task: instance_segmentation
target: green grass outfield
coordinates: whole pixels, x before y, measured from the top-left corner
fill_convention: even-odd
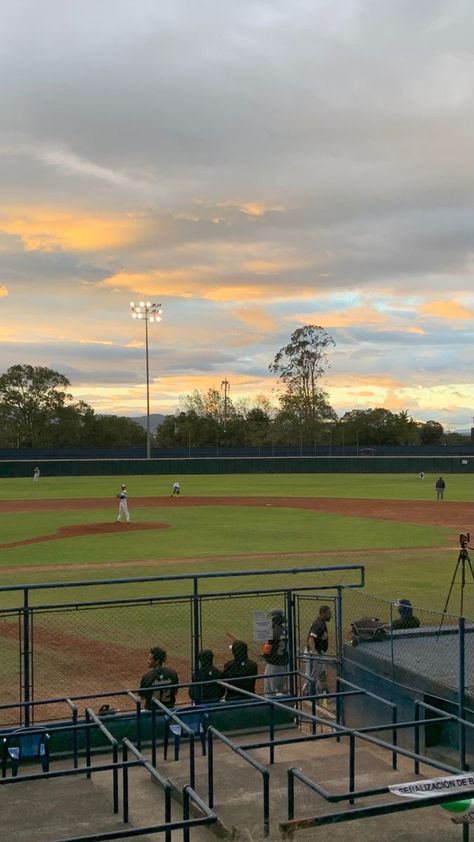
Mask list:
[[[0,582],[5,585],[91,579],[276,568],[358,562],[366,566],[367,591],[392,599],[408,595],[416,605],[442,609],[457,557],[456,536],[451,529],[285,508],[232,506],[179,507],[179,499],[173,508],[135,508],[133,499],[143,496],[169,497],[172,481],[180,478],[184,496],[278,497],[353,497],[378,500],[433,500],[435,476],[427,475],[422,482],[414,475],[249,474],[244,475],[99,477],[57,478],[42,477],[38,484],[29,479],[0,479],[0,500],[77,499],[77,508],[67,511],[2,514],[1,544],[54,533],[61,526],[98,523],[115,520],[117,505],[115,495],[122,480],[128,484],[133,521],[155,521],[166,523],[168,528],[128,533],[117,524],[117,533],[47,541],[8,549],[0,548]],[[473,478],[467,475],[446,475],[446,500],[472,502]],[[110,498],[110,509],[81,509],[81,499]],[[2,595],[3,606],[18,602],[18,595]],[[107,596],[123,595],[120,588],[111,586]],[[228,590],[229,580],[212,586]],[[129,587],[127,595],[139,594],[139,588]],[[469,524],[460,523],[458,532],[471,528]],[[257,580],[245,583],[250,588]],[[64,600],[66,592],[57,592]]]
[[[236,571],[257,571],[247,578],[208,579],[199,583],[200,593],[225,592],[233,595],[202,602],[203,645],[214,649],[219,666],[229,657],[228,646],[233,634],[251,642],[251,656],[258,658],[258,648],[252,644],[252,619],[255,609],[269,611],[282,597],[261,592],[270,589],[331,586],[357,582],[357,571],[262,576],[261,571],[300,567],[359,564],[366,568],[366,589],[344,592],[344,619],[365,616],[389,617],[388,604],[372,599],[371,594],[390,600],[409,597],[424,624],[431,625],[444,607],[459,550],[457,533],[469,529],[471,524],[445,527],[291,508],[291,497],[363,498],[373,500],[434,500],[434,475],[421,480],[411,475],[260,475],[91,477],[0,480],[1,500],[75,500],[74,508],[1,513],[0,545],[41,537],[48,540],[9,548],[0,546],[0,584],[10,585],[72,582],[72,587],[29,591],[29,606],[48,606],[45,611],[35,612],[33,621],[35,693],[37,698],[88,693],[120,687],[135,687],[147,663],[144,654],[152,644],[161,643],[184,681],[189,671],[192,580],[83,586],[84,581]],[[0,631],[3,641],[0,656],[5,700],[15,701],[18,692],[19,666],[18,616],[0,612]],[[184,497],[288,497],[288,507],[232,505],[185,506],[184,499],[169,500],[173,480],[180,478]],[[165,524],[165,528],[129,530],[126,524],[115,524],[118,503],[115,496],[122,481],[127,481],[133,525],[141,522]],[[467,503],[472,499],[472,478],[464,475],[447,475],[447,499]],[[51,540],[59,528],[84,525],[93,529],[95,524],[106,524],[112,531]],[[22,591],[0,591],[0,609],[18,608],[23,603]],[[301,629],[308,628],[314,612],[314,599],[299,601]],[[459,588],[457,584],[448,608],[453,616],[459,613]],[[122,604],[86,607],[83,602],[122,600]],[[85,507],[84,501],[98,498],[107,502],[105,507]],[[156,506],[139,506],[139,497],[156,497]],[[156,605],[151,597],[179,597]],[[472,582],[464,603],[472,606]],[[256,593],[237,597],[238,591],[252,591]],[[56,606],[69,602],[70,610]]]
[[[179,475],[76,477],[44,477],[36,484],[31,479],[17,478],[0,479],[0,500],[109,497],[113,506],[113,499],[122,481],[127,484],[132,506],[134,497],[145,496],[169,496],[173,480],[181,481],[182,493],[188,496],[256,496],[314,497],[419,500],[433,500],[435,496],[434,487],[437,475],[428,473],[421,482],[416,475],[407,474],[238,474],[216,475]],[[463,474],[445,474],[446,487],[446,499],[455,502],[468,502],[473,500],[474,476]]]

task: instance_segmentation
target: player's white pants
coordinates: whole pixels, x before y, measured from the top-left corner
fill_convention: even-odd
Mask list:
[[[120,500],[119,506],[119,510],[117,520],[121,520],[123,518],[128,522],[130,519],[130,517],[128,509],[128,505],[126,500]]]

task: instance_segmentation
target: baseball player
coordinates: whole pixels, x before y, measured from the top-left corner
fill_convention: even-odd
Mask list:
[[[37,466],[35,466],[33,472],[33,481],[39,481],[40,475],[40,468]]]
[[[175,497],[180,495],[180,482],[176,481],[173,483],[171,497]]]
[[[123,516],[127,523],[130,521],[130,517],[128,507],[128,493],[125,484],[121,484],[121,489],[117,497],[119,500],[119,507],[117,519],[117,523],[121,521]]]

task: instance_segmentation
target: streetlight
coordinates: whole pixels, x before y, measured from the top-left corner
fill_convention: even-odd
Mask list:
[[[157,322],[161,321],[162,310],[160,304],[143,301],[139,303],[130,302],[130,306],[132,313],[132,318],[145,321],[145,340],[146,362],[146,404],[147,426],[147,435],[146,458],[151,459],[150,410],[149,387],[149,356],[148,333],[148,322]]]

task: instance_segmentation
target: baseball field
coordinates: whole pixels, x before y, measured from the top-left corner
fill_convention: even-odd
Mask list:
[[[0,481],[0,513],[3,517],[0,538],[1,584],[141,576],[175,573],[286,567],[292,564],[363,563],[367,571],[367,590],[394,599],[402,583],[416,604],[441,608],[457,557],[459,533],[471,530],[473,518],[473,479],[465,475],[449,475],[444,501],[435,501],[434,476],[388,475],[273,475],[186,476],[181,482],[181,497],[170,498],[173,477],[158,476],[123,477],[129,492],[130,523],[117,524],[117,477],[42,478],[37,484],[29,479],[5,479]]]
[[[364,564],[366,571],[366,591],[392,601],[407,596],[419,609],[442,610],[456,565],[459,549],[459,533],[471,530],[473,523],[472,476],[448,474],[444,501],[435,500],[435,476],[350,474],[247,475],[92,477],[0,480],[0,584],[13,585],[123,578],[343,564]],[[171,608],[138,606],[132,611],[110,610],[106,613],[51,613],[35,623],[36,683],[43,697],[56,694],[58,673],[71,692],[100,685],[104,688],[133,686],[143,667],[144,648],[162,641],[177,662],[181,626],[189,625],[189,605],[176,602]],[[206,644],[215,646],[224,628],[249,639],[248,616],[224,600],[217,600],[207,613]],[[0,620],[3,649],[1,660],[3,673],[14,675],[18,665],[16,622],[5,615]],[[116,523],[120,482],[127,483],[131,523]],[[87,588],[87,599],[124,598],[123,585]],[[2,592],[1,609],[21,606],[21,592]],[[41,592],[42,603],[65,601],[66,591]],[[67,588],[67,602],[85,598],[83,587]],[[232,580],[213,581],[213,590],[230,590]],[[181,497],[171,498],[171,486],[174,480],[181,480]],[[458,614],[457,584],[453,590],[450,613]],[[144,592],[142,586],[127,586],[127,599]],[[244,583],[248,589],[260,586],[258,572]],[[179,592],[174,582],[160,589],[170,597]],[[472,581],[468,582],[468,606],[472,606]],[[284,576],[275,579],[276,587],[285,587]]]

